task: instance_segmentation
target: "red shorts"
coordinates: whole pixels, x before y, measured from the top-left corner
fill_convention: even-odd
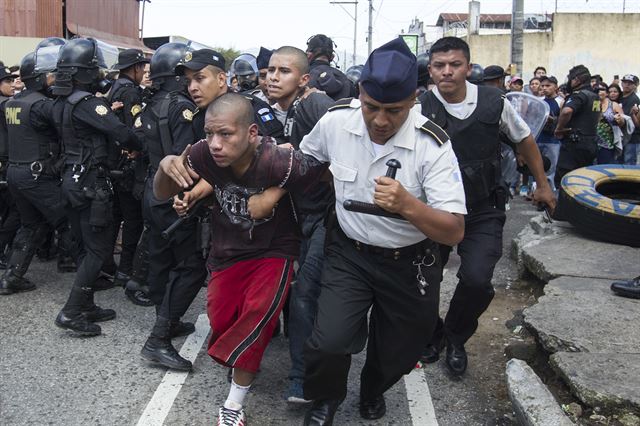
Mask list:
[[[293,260],[278,258],[265,258],[241,261],[224,270],[212,272],[208,286],[207,303],[207,311],[212,331],[207,353],[216,361],[226,366],[235,367],[252,372],[257,372],[265,350],[271,338],[286,299],[293,273]]]

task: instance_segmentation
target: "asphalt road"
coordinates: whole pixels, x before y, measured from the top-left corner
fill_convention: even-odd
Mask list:
[[[193,373],[187,374],[166,373],[164,369],[151,367],[140,358],[139,353],[154,320],[154,309],[134,306],[125,297],[121,287],[96,294],[99,306],[115,308],[117,319],[102,324],[103,335],[92,338],[75,338],[53,325],[54,318],[65,301],[72,283],[73,274],[58,274],[54,262],[45,263],[35,260],[27,277],[38,284],[37,291],[0,297],[0,425],[215,425],[218,407],[225,401],[228,390],[226,370],[213,362],[206,353],[207,322],[203,289],[184,318],[204,326],[193,336],[174,340],[176,347],[195,357]],[[508,256],[511,239],[537,211],[517,198],[509,210],[504,240],[505,254],[498,265],[494,278],[496,297],[490,308],[483,316],[477,333],[467,344],[470,363],[467,373],[462,379],[454,380],[448,375],[442,362],[417,369],[387,392],[387,416],[376,422],[363,422],[358,415],[358,382],[364,354],[356,355],[352,364],[348,397],[339,410],[335,423],[339,425],[510,425],[515,423],[507,395],[504,374],[505,361],[504,346],[519,338],[504,325],[517,311],[533,302],[531,283],[518,282],[514,263]],[[254,425],[297,425],[302,423],[305,407],[287,404],[284,399],[289,365],[287,338],[280,336],[273,340],[265,355],[260,373],[246,402],[248,423]],[[460,259],[452,255],[442,287],[441,309],[445,310],[456,283],[455,274]]]

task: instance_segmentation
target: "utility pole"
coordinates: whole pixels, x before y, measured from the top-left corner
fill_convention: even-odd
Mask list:
[[[368,38],[368,55],[370,55],[372,50],[372,40],[373,26],[372,28],[373,22],[373,0],[369,0],[369,16],[368,35],[367,40]]]
[[[330,1],[330,4],[336,4],[340,6],[354,21],[354,27],[353,50],[353,56],[352,58],[353,62],[352,66],[356,64],[356,60],[357,38],[357,10],[358,0],[352,1]],[[354,13],[353,17],[342,5],[345,4],[354,4]]]
[[[511,38],[511,63],[516,65],[516,73],[521,75],[523,71],[522,69],[523,65],[523,38],[524,16],[524,0],[512,0]]]

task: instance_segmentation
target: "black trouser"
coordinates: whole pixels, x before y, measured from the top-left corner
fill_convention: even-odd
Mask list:
[[[114,188],[115,192],[114,205],[114,214],[116,226],[114,243],[117,236],[119,224],[122,223],[122,247],[118,269],[121,272],[130,275],[132,271],[133,261],[137,245],[143,229],[142,202],[134,197],[130,191],[121,187],[117,184]]]
[[[74,282],[74,288],[91,288],[98,277],[103,266],[108,256],[112,256],[113,246],[113,208],[110,200],[103,200],[103,203],[96,203],[88,197],[84,188],[93,189],[107,186],[105,178],[98,178],[98,171],[92,168],[84,172],[77,183],[72,177],[75,173],[68,166],[63,176],[62,191],[67,200],[66,210],[73,234],[82,245],[80,253],[76,260],[77,270]]]
[[[596,158],[598,149],[597,144],[594,138],[581,137],[584,138],[579,142],[571,142],[566,137],[561,144],[556,171],[554,178],[554,183],[556,188],[560,188],[562,178],[568,173],[576,169],[592,165]]]
[[[503,227],[506,219],[505,212],[493,207],[487,207],[476,211],[471,211],[465,217],[465,233],[464,238],[458,245],[457,251],[461,259],[461,264],[457,274],[459,280],[449,306],[444,322],[439,317],[438,325],[431,341],[435,345],[444,335],[453,344],[462,345],[473,335],[477,328],[480,315],[487,309],[495,294],[491,281],[495,267],[502,254],[502,241]],[[452,247],[440,244],[440,250],[443,268],[447,263]]]
[[[366,362],[361,374],[360,395],[362,399],[369,399],[382,394],[412,369],[419,358],[426,339],[433,333],[437,319],[441,273],[437,245],[432,243],[427,247],[412,247],[397,260],[385,253],[375,253],[365,249],[360,249],[335,226],[330,232],[323,269],[317,317],[313,331],[305,346],[305,372],[304,393],[305,399],[344,399],[347,391],[347,380],[352,354],[362,351],[368,338]],[[434,264],[422,267],[423,274],[429,284],[425,295],[421,295],[416,277],[418,269],[413,262],[419,257],[426,264]],[[371,307],[369,326],[367,328],[367,313]]]
[[[59,178],[47,175],[40,175],[38,179],[34,179],[29,165],[10,164],[7,175],[9,187],[21,219],[22,225],[16,236],[16,241],[20,247],[12,252],[8,266],[20,265],[20,269],[12,272],[19,276],[24,275],[36,250],[44,240],[49,229],[46,224],[57,230],[59,234],[60,247],[65,255],[77,256],[78,246],[71,246],[75,240],[70,238],[65,209],[66,202],[61,191]]]
[[[152,182],[151,178],[145,190],[143,210],[143,215],[149,226],[149,266],[148,281],[150,289],[149,297],[158,307],[158,315],[171,320],[177,320],[184,314],[203,285],[206,275],[205,262],[197,242],[197,223],[193,222],[187,223],[180,227],[168,241],[161,236],[162,231],[169,227],[178,217],[170,203],[159,204],[152,195]]]
[[[18,212],[14,201],[8,188],[0,188],[0,254],[3,254],[6,249],[10,246],[20,226],[20,216]]]

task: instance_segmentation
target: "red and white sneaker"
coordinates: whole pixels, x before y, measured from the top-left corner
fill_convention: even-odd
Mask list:
[[[219,410],[218,426],[246,426],[246,419],[245,414],[243,409],[237,410],[228,409],[223,406]]]

